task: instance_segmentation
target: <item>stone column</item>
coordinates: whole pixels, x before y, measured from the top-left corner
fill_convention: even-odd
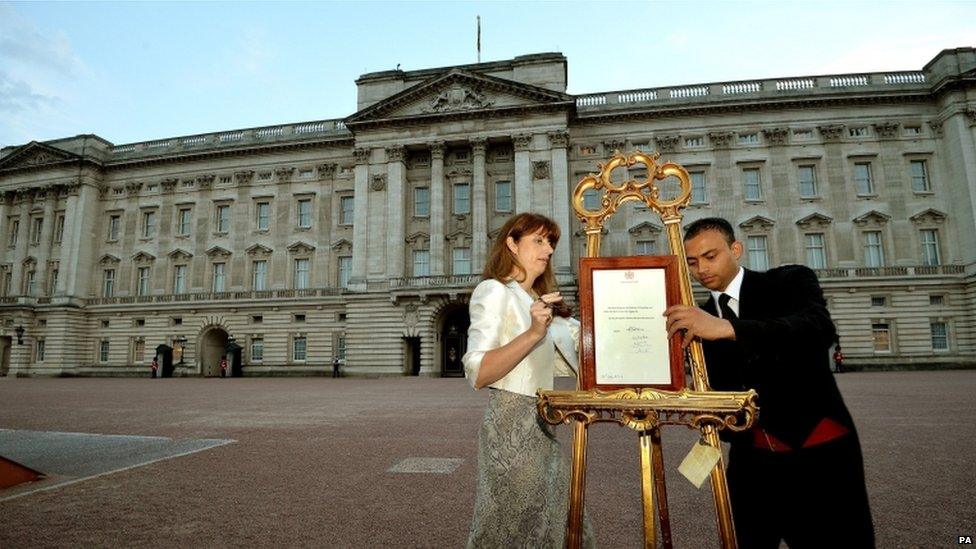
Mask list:
[[[529,154],[532,138],[531,134],[520,134],[513,136],[513,142],[515,154],[515,213],[519,213],[530,211],[532,207],[532,195],[531,182],[532,178]]]
[[[7,258],[7,240],[9,232],[9,228],[8,217],[11,213],[11,205],[14,193],[10,192],[0,193],[0,261],[6,262]]]
[[[50,256],[53,237],[53,231],[56,220],[54,214],[55,204],[57,200],[57,193],[55,188],[47,188],[40,191],[38,196],[42,198],[44,202],[43,213],[43,223],[37,255],[37,272],[36,276],[37,282],[38,295],[53,295],[54,292],[49,292],[47,287],[49,270],[47,263]]]
[[[486,174],[486,165],[485,160],[487,139],[483,138],[472,139],[473,172],[472,191],[472,273],[480,273],[483,269],[487,254],[487,209]]]
[[[548,133],[551,151],[552,208],[554,221],[559,225],[563,235],[570,236],[577,224],[573,222],[575,217],[570,215],[571,205],[567,150],[569,135],[567,131],[557,131]],[[571,274],[570,245],[570,238],[564,238],[554,251],[553,262],[554,272],[558,274]]]
[[[430,273],[434,276],[444,275],[445,233],[444,190],[444,142],[434,142],[430,144],[431,161],[430,210]]]
[[[66,210],[65,230],[62,246],[63,253],[61,263],[61,270],[56,295],[86,297],[91,279],[96,276],[92,268],[95,258],[96,247],[89,244],[96,241],[94,229],[97,218],[98,189],[94,185],[79,183],[69,186]]]
[[[387,233],[387,278],[400,278],[404,276],[405,251],[405,220],[404,211],[405,205],[404,196],[405,178],[406,178],[404,161],[405,153],[403,146],[386,147],[388,184],[387,201],[388,226]]]
[[[15,215],[19,214],[19,227],[15,249],[13,264],[12,291],[13,295],[25,295],[25,289],[23,285],[26,274],[24,270],[24,262],[28,255],[29,247],[29,238],[30,212],[32,205],[33,189],[18,189],[14,207]]]
[[[368,206],[369,174],[368,166],[371,151],[367,148],[355,148],[354,153],[356,164],[354,170],[354,211],[353,234],[353,249],[352,272],[350,278],[350,287],[358,285],[365,290],[368,237]]]

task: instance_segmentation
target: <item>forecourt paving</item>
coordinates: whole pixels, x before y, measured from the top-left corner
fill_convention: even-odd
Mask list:
[[[0,491],[0,548],[86,546],[167,547],[301,546],[308,547],[463,547],[473,506],[477,431],[487,396],[458,379],[330,379],[0,379],[0,454],[13,454],[53,475],[40,483]],[[837,378],[860,431],[879,547],[939,547],[955,545],[958,535],[976,536],[976,467],[972,458],[976,447],[976,371],[845,373]],[[614,425],[600,424],[590,429],[587,506],[601,547],[640,547],[640,506],[636,433]],[[676,427],[664,429],[664,444],[672,522],[676,547],[717,547],[714,514],[708,487],[696,491],[675,470],[696,439],[696,432]],[[567,453],[571,442],[571,428],[559,428]]]

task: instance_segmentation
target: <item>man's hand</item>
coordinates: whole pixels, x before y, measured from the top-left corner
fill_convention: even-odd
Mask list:
[[[703,310],[693,306],[681,305],[674,305],[666,310],[663,315],[667,317],[667,326],[669,338],[680,330],[684,331],[683,348],[687,348],[695,337],[710,341],[714,340],[727,339],[735,340],[735,332],[731,323],[727,320],[713,316]]]

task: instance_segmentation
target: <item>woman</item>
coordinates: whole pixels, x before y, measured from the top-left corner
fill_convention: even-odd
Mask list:
[[[503,225],[487,259],[483,280],[471,293],[468,350],[463,359],[466,377],[475,389],[489,387],[489,401],[479,434],[477,488],[475,511],[468,542],[468,547],[563,547],[569,491],[569,468],[551,427],[543,423],[536,412],[536,390],[553,388],[553,375],[576,375],[579,323],[568,315],[556,286],[550,259],[560,234],[557,224],[540,214],[524,213],[512,217]],[[584,543],[592,545],[588,522],[584,525]]]

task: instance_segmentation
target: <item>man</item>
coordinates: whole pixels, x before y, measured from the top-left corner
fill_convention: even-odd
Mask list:
[[[748,271],[738,265],[744,247],[735,238],[731,225],[722,218],[705,218],[692,223],[686,231],[684,242],[690,273],[713,294],[702,309],[681,305],[666,310],[669,335],[684,330],[686,347],[696,337],[702,339],[711,388],[718,390],[742,391],[752,388],[758,392],[760,411],[758,425],[748,432],[722,435],[731,445],[727,475],[738,541],[742,548],[778,548],[782,539],[793,549],[805,547],[874,547],[873,526],[866,492],[861,451],[853,422],[830,371],[828,350],[837,336],[815,273],[799,265],[782,266],[765,272]]]

